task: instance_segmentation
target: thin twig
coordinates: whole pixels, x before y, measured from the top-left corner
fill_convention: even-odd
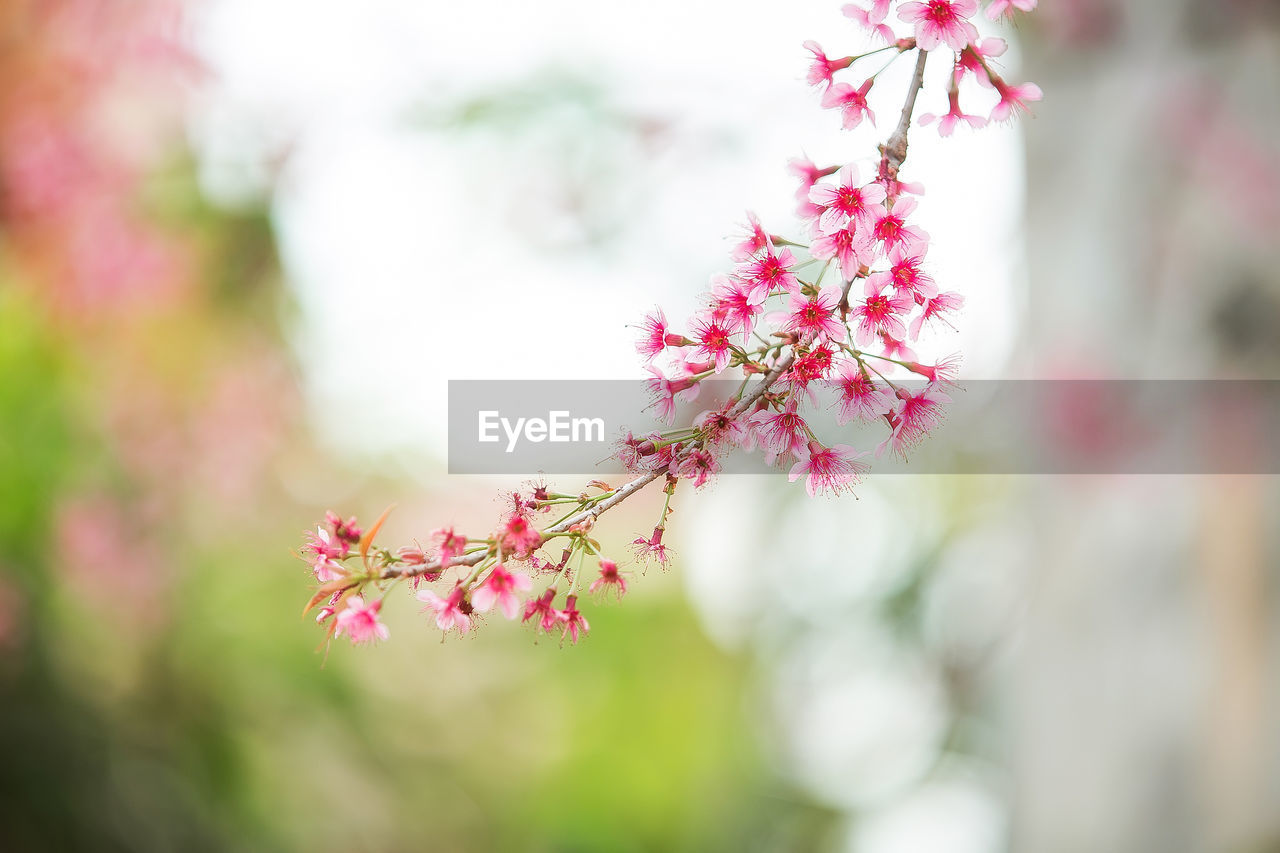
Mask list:
[[[593,520],[603,513],[621,503],[659,477],[666,474],[668,466],[643,474],[626,483],[609,496],[595,505],[565,519],[542,532],[546,534],[563,533],[589,519]],[[392,566],[384,568],[379,577],[384,580],[435,573],[457,566],[474,566],[493,552],[485,550],[452,559],[443,567],[439,561],[408,566]],[[779,361],[774,367],[749,394],[740,399],[729,411],[730,418],[737,417],[749,409],[790,367],[794,360],[793,354]]]

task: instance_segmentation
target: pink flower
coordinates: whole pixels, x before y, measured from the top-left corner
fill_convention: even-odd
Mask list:
[[[902,406],[887,417],[892,427],[891,435],[877,449],[877,455],[882,454],[886,447],[891,447],[896,455],[904,458],[907,451],[923,440],[930,431],[943,421],[943,405],[951,399],[932,384],[913,395],[905,389],[899,389],[898,395]]]
[[[945,292],[926,300],[923,304],[923,312],[912,321],[910,329],[910,335],[912,339],[918,338],[924,324],[936,318],[945,323],[944,313],[960,309],[964,303],[964,296],[955,292]]]
[[[921,270],[926,244],[919,243],[912,247],[897,246],[889,253],[890,270],[873,272],[868,279],[868,285],[879,292],[887,285],[892,287],[896,293],[926,299],[934,296],[938,293],[936,284],[933,279]]]
[[[874,0],[870,9],[864,9],[854,4],[848,4],[841,8],[843,13],[859,25],[887,43],[894,43],[895,37],[892,29],[883,23],[887,15],[891,0]]]
[[[762,304],[765,297],[757,289],[749,287],[746,283],[722,274],[718,274],[712,277],[712,316],[723,322],[733,334],[741,333],[744,339],[748,338],[762,309]]]
[[[907,2],[899,7],[898,16],[901,21],[915,24],[915,34],[918,46],[925,51],[932,50],[944,43],[953,50],[960,51],[978,36],[976,29],[968,20],[977,10],[977,0],[925,0],[925,2]]]
[[[873,236],[883,244],[886,250],[891,250],[897,247],[907,247],[928,241],[928,235],[923,231],[906,223],[906,219],[915,209],[917,205],[916,201],[910,198],[900,197],[894,204],[892,210],[883,212],[878,218],[873,229]]]
[[[791,252],[784,247],[780,252],[776,252],[771,240],[767,240],[765,254],[750,261],[739,268],[738,277],[745,281],[756,291],[766,296],[772,292],[782,290],[790,292],[798,287],[798,281],[790,269],[796,262]]]
[[[790,468],[789,479],[792,483],[801,476],[806,476],[806,490],[811,497],[816,496],[819,491],[839,494],[854,485],[868,469],[867,464],[855,461],[866,454],[845,445],[837,445],[828,448],[815,441],[809,441],[806,447],[805,457]]]
[[[552,605],[556,595],[556,590],[552,587],[546,590],[538,598],[529,600],[526,604],[522,618],[522,622],[526,622],[537,616],[537,626],[542,630],[548,632],[554,628],[557,623],[557,611]]]
[[[692,480],[695,488],[701,488],[721,469],[713,454],[706,449],[700,448],[690,453],[679,461],[677,475]]]
[[[780,380],[777,387],[780,389],[784,387],[797,390],[806,389],[808,384],[826,375],[833,365],[833,350],[824,344],[797,355],[790,370]]]
[[[798,293],[791,296],[789,307],[789,315],[782,329],[797,333],[805,343],[810,342],[816,339],[838,340],[844,337],[845,329],[836,311],[841,298],[841,288],[834,285],[824,286],[816,295],[805,296]]]
[[[796,404],[793,398],[782,411],[767,415],[763,418],[758,431],[761,443],[766,449],[770,464],[777,457],[788,453],[798,454],[807,442],[809,434],[807,425],[796,409]]]
[[[695,316],[690,323],[691,333],[697,348],[694,354],[714,362],[715,373],[720,373],[728,367],[732,353],[732,344],[731,339],[734,329],[718,318],[712,313],[708,316]]]
[[[803,43],[803,47],[813,53],[814,59],[807,74],[806,80],[810,86],[831,85],[834,72],[848,68],[853,63],[853,57],[846,57],[834,60],[828,58],[816,42],[810,40]]]
[[[669,558],[668,549],[662,541],[664,528],[660,526],[655,528],[650,538],[638,537],[632,542],[632,546],[638,558],[644,561],[655,560],[665,568]]]
[[[835,259],[839,265],[844,281],[851,281],[857,275],[861,267],[872,261],[874,254],[874,245],[869,236],[846,229],[840,229],[814,239],[810,247],[811,255],[820,260]]]
[[[349,548],[345,542],[335,542],[328,531],[318,527],[315,534],[306,534],[311,538],[304,546],[304,550],[312,553],[311,569],[319,583],[325,583],[343,577],[346,570],[333,558],[346,556]]]
[[[502,564],[497,564],[477,589],[472,592],[471,599],[474,609],[479,612],[488,612],[496,603],[500,606],[507,619],[515,619],[521,603],[516,593],[520,591],[528,591],[532,585],[531,579],[526,574],[508,572]]]
[[[651,360],[661,353],[667,347],[668,325],[664,312],[660,308],[656,308],[645,316],[640,328],[642,332],[635,345],[637,353],[647,360]]]
[[[893,398],[875,383],[859,364],[852,362],[844,362],[841,367],[839,376],[836,381],[840,394],[840,408],[837,418],[837,424],[843,426],[854,420],[873,420],[893,407]]]
[[[885,295],[877,293],[869,280],[864,290],[865,299],[851,308],[850,316],[857,319],[858,323],[855,330],[855,341],[859,347],[864,347],[872,342],[877,334],[886,333],[897,338],[904,338],[906,334],[906,326],[898,315],[908,313],[914,304],[909,297],[902,295]]]
[[[901,360],[914,360],[917,354],[906,343],[905,339],[896,339],[882,332],[880,334],[882,346],[882,352],[885,357],[894,358]]]
[[[972,74],[980,85],[986,88],[992,88],[991,76],[985,63],[987,59],[1001,56],[1007,51],[1007,44],[1002,38],[990,37],[970,44],[957,55],[953,75],[954,85],[958,86],[967,74]]]
[[[523,509],[517,509],[507,517],[499,534],[502,549],[521,558],[526,557],[534,551],[542,542],[542,535]]]
[[[674,423],[677,402],[689,402],[696,398],[700,390],[700,386],[689,371],[687,364],[682,362],[676,369],[678,375],[668,378],[659,367],[651,365],[647,368],[654,377],[645,382],[656,404],[658,417],[668,424]]]
[[[953,354],[944,358],[933,365],[926,365],[913,361],[905,361],[904,365],[907,369],[924,377],[931,383],[946,384],[954,384],[958,374],[961,358],[958,354]]]
[[[733,250],[731,255],[735,261],[744,261],[754,256],[768,244],[768,235],[764,230],[757,216],[751,212],[747,212],[747,235]]]
[[[442,570],[449,567],[451,561],[464,553],[467,540],[464,535],[456,534],[451,526],[433,531],[432,538],[437,540],[440,557],[440,563]]]
[[[470,615],[473,611],[472,605],[465,599],[466,591],[460,584],[454,587],[447,597],[441,597],[431,590],[421,590],[416,593],[418,600],[427,604],[422,613],[434,612],[438,628],[445,632],[456,628],[460,634],[466,634],[472,623]]]
[[[991,20],[995,20],[1006,14],[1012,16],[1011,8],[1015,8],[1028,13],[1037,7],[1037,0],[991,0],[985,12],[986,16]]]
[[[869,228],[883,211],[881,204],[886,198],[885,188],[876,182],[859,187],[857,169],[852,165],[847,165],[838,172],[836,185],[816,184],[810,191],[809,198],[815,204],[825,208],[819,220],[819,228],[824,232],[831,232],[853,224],[860,228]]]
[[[594,595],[602,591],[612,589],[619,600],[624,596],[627,590],[627,584],[614,561],[603,558],[600,562],[600,576],[590,585],[589,592]]]
[[[854,129],[860,124],[864,115],[874,124],[875,117],[867,102],[866,96],[875,81],[868,79],[856,90],[849,83],[837,83],[828,88],[820,102],[822,107],[828,109],[841,109],[843,129]]]
[[[998,77],[993,76],[992,82],[996,90],[1000,95],[1000,99],[990,113],[990,120],[996,122],[1009,120],[1016,114],[1027,110],[1026,101],[1039,101],[1042,97],[1042,90],[1035,83],[1026,83],[1018,85],[1011,85],[1006,83]]]
[[[705,446],[716,447],[728,441],[739,447],[754,440],[752,432],[744,422],[745,418],[731,418],[728,413],[732,400],[721,409],[705,411],[694,419],[693,425],[700,430]]]
[[[348,634],[353,644],[359,644],[388,639],[390,631],[386,625],[377,620],[382,601],[376,601],[366,606],[363,599],[358,596],[352,596],[348,600],[346,609],[337,614],[337,625],[334,636],[341,636],[344,632]]]
[[[952,89],[948,94],[950,111],[939,119],[935,114],[927,113],[921,115],[918,121],[921,126],[926,126],[934,121],[938,120],[939,135],[943,137],[950,136],[958,122],[965,121],[972,129],[979,129],[985,126],[987,121],[979,116],[966,114],[961,111],[958,101],[959,94],[958,90]]]
[[[563,626],[562,640],[568,636],[575,645],[578,641],[580,633],[585,633],[589,631],[589,625],[586,619],[576,607],[577,596],[571,595],[566,598],[566,607],[562,610],[556,611],[556,618]]]
[[[329,510],[326,514],[326,521],[338,541],[350,546],[357,545],[362,537],[362,530],[357,524],[357,520],[354,516],[345,521]]]
[[[808,219],[819,215],[822,211],[809,200],[809,193],[814,184],[821,178],[836,172],[839,167],[818,168],[808,157],[793,158],[788,161],[788,170],[800,180],[795,194],[798,202],[797,215],[804,219]]]

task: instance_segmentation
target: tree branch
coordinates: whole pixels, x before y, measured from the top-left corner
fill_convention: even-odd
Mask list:
[[[543,534],[554,534],[563,533],[589,519],[593,520],[641,490],[651,482],[667,473],[669,466],[642,474],[623,485],[597,504],[571,516],[545,530]],[[483,560],[493,552],[486,550],[454,558],[444,565],[439,561],[408,566],[392,566],[384,568],[378,579],[386,580],[411,577],[438,572],[457,566],[471,567]],[[729,416],[735,418],[749,410],[794,362],[794,355],[790,354],[778,362],[752,391],[737,402],[729,411]]]
[[[919,50],[913,75],[899,122],[894,132],[886,143],[881,146],[882,159],[881,168],[881,177],[896,180],[898,172],[907,156],[907,141],[908,133],[917,95],[923,85],[923,74],[929,51]]]

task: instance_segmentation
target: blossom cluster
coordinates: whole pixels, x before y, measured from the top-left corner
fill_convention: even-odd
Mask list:
[[[355,644],[386,638],[388,629],[379,620],[380,603],[364,593],[371,586],[385,593],[406,578],[441,631],[467,634],[480,615],[494,610],[576,643],[588,629],[578,593],[625,595],[626,575],[591,534],[599,516],[656,480],[663,483],[666,499],[653,533],[632,540],[637,560],[666,566],[670,556],[663,539],[674,493],[681,482],[696,490],[715,478],[727,453],[761,451],[768,465],[785,465],[792,481],[804,478],[809,495],[847,492],[867,472],[869,451],[822,440],[809,425],[819,386],[836,390],[840,426],[856,420],[881,424],[885,434],[875,452],[905,456],[941,421],[959,362],[958,355],[922,364],[913,348],[930,326],[948,325],[963,296],[940,288],[928,271],[929,237],[914,218],[923,187],[898,177],[907,153],[907,135],[929,54],[949,54],[954,68],[947,81],[948,114],[919,116],[947,136],[960,121],[974,128],[1010,118],[1041,96],[1034,84],[1010,85],[993,67],[1006,46],[999,38],[980,38],[975,23],[977,0],[931,0],[897,3],[896,20],[911,30],[897,33],[889,23],[892,0],[874,0],[870,8],[849,4],[843,12],[883,48],[832,59],[813,41],[803,45],[813,56],[807,81],[822,90],[821,106],[838,111],[845,129],[876,119],[867,99],[881,72],[904,54],[915,53],[916,63],[897,127],[865,168],[852,161],[819,165],[804,157],[791,160],[801,228],[790,238],[773,232],[751,213],[732,253],[733,268],[713,277],[701,308],[677,329],[659,307],[642,319],[636,349],[646,364],[655,412],[669,429],[621,438],[616,455],[632,478],[620,487],[594,480],[581,494],[556,493],[540,482],[506,496],[507,508],[494,529],[475,539],[443,527],[422,543],[393,552],[372,546],[381,520],[367,532],[331,513],[302,550],[320,587],[309,604],[330,636],[348,636]],[[738,393],[678,426],[682,405],[696,402],[705,379],[740,375]],[[971,79],[998,96],[987,118],[963,113],[959,105],[962,84]],[[991,19],[1033,8],[1036,0],[990,0],[985,13]],[[889,53],[889,62],[866,76],[863,59]],[[439,582],[439,591],[419,585]]]

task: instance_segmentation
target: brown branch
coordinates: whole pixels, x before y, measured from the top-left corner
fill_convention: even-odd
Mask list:
[[[923,74],[929,51],[919,50],[913,75],[898,125],[889,139],[880,149],[883,157],[881,165],[881,176],[896,181],[898,172],[907,156],[907,141],[908,133],[917,95],[923,85]]]
[[[567,532],[571,528],[588,520],[593,521],[600,515],[629,498],[669,470],[668,466],[641,475],[626,483],[595,505],[571,516],[545,530],[543,534],[555,534]],[[458,566],[470,567],[475,565],[491,554],[493,550],[482,550],[450,560],[446,566],[439,561],[408,566],[393,566],[384,568],[378,577],[382,580],[388,580],[441,572],[446,569]],[[794,362],[794,355],[789,355],[777,363],[753,390],[741,399],[730,409],[729,416],[736,418],[754,405]]]

